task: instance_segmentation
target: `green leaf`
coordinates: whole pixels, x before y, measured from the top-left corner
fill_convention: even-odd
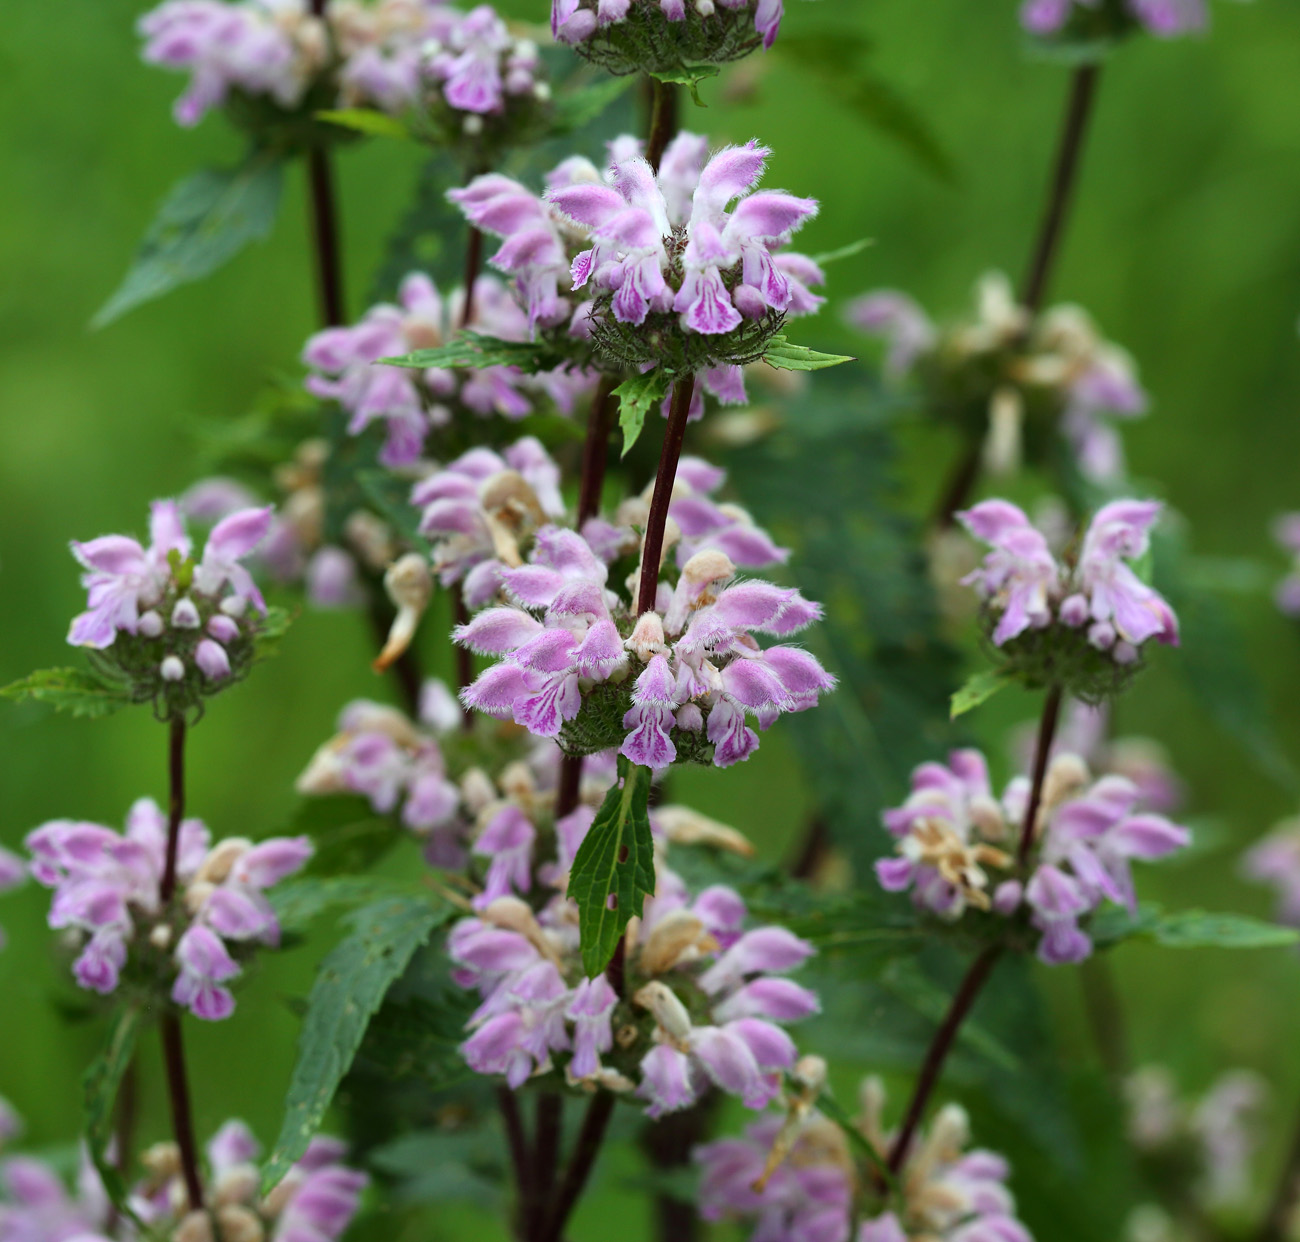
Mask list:
[[[855,256],[875,245],[875,239],[869,238],[863,238],[837,249],[812,256],[812,261],[818,265],[822,266]]]
[[[183,284],[201,279],[232,258],[250,242],[266,237],[274,222],[282,193],[283,161],[271,152],[254,150],[242,165],[230,170],[205,169],[175,186],[161,205],[122,284],[91,321],[92,329],[103,327],[139,305],[158,297]]]
[[[1012,679],[1000,669],[989,669],[972,675],[959,690],[952,695],[950,718],[955,719],[981,705],[1001,690],[1012,683]]]
[[[651,76],[663,82],[687,87],[696,106],[706,107],[698,91],[699,83],[720,73],[720,66],[712,63],[684,65],[676,69],[669,69],[649,72]]]
[[[132,1059],[143,1023],[142,1012],[134,1006],[128,1004],[115,1014],[106,1046],[91,1064],[84,1077],[84,1099],[87,1150],[111,1201],[117,1210],[135,1218],[126,1206],[128,1192],[119,1168],[106,1155],[113,1134],[115,1103],[121,1082]]]
[[[619,422],[623,435],[623,457],[627,454],[639,438],[647,415],[651,409],[660,405],[667,395],[671,379],[670,373],[657,367],[649,371],[633,376],[613,390],[613,395],[619,397]]]
[[[588,977],[595,977],[607,966],[632,915],[641,916],[644,897],[654,895],[655,871],[648,809],[651,769],[634,764],[620,755],[618,762],[619,783],[609,790],[575,858],[569,880],[568,894],[578,904],[581,948],[584,969]]]
[[[414,140],[414,136],[402,121],[385,113],[365,108],[351,108],[336,110],[323,110],[315,114],[317,119],[363,134],[405,140]]]
[[[37,670],[25,678],[0,688],[0,697],[18,701],[32,700],[49,704],[57,710],[88,718],[97,718],[109,715],[132,701],[129,690],[125,685],[109,681],[88,671],[71,668]]]
[[[777,334],[770,341],[762,359],[775,368],[794,371],[807,371],[820,370],[853,361],[854,357],[822,353],[797,345],[789,343],[783,335]]]
[[[619,77],[602,76],[593,83],[563,93],[556,98],[553,132],[557,134],[566,134],[586,126],[602,115],[607,108],[623,95],[636,78],[633,74]]]
[[[1104,947],[1129,939],[1142,938],[1170,948],[1197,948],[1258,949],[1290,946],[1300,942],[1300,931],[1243,915],[1189,910],[1166,914],[1154,903],[1142,903],[1136,915],[1121,907],[1108,907],[1093,918],[1088,931],[1097,944]]]
[[[451,915],[447,904],[423,895],[387,898],[350,916],[355,930],[328,955],[321,966],[309,998],[279,1136],[263,1170],[263,1194],[276,1185],[306,1149],[355,1056],[371,1019],[392,983],[436,927]]]
[[[421,369],[434,368],[484,368],[502,365],[514,365],[528,371],[550,369],[562,361],[545,341],[511,342],[473,331],[466,331],[445,346],[418,350],[403,356],[382,358],[377,361],[382,364]]]
[[[297,611],[271,605],[260,619],[255,639],[255,659],[260,660],[270,658],[278,654],[279,645],[297,615]]]
[[[427,892],[411,884],[381,877],[340,875],[336,876],[311,876],[285,882],[275,887],[268,896],[282,930],[286,932],[300,932],[324,912],[340,907],[358,907],[394,897],[427,898]]]

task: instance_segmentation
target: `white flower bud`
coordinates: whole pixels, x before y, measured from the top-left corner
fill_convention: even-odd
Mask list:
[[[647,610],[638,620],[631,635],[624,643],[624,647],[635,654],[643,663],[647,663],[654,654],[665,654],[669,651],[666,645],[663,622],[658,613]]]
[[[242,595],[231,595],[222,600],[219,606],[222,613],[236,619],[242,617],[248,606],[248,599]]]
[[[170,946],[172,940],[173,930],[170,924],[162,923],[155,926],[149,934],[149,943],[158,950],[165,952]]]
[[[462,798],[466,807],[475,816],[486,806],[497,799],[498,795],[496,788],[491,780],[481,768],[474,767],[467,770],[460,780]]]
[[[265,1234],[263,1226],[257,1215],[247,1207],[240,1204],[228,1204],[219,1208],[216,1214],[221,1242],[263,1242]]]
[[[347,779],[347,765],[341,761],[340,752],[344,738],[334,738],[319,747],[307,766],[295,781],[295,792],[304,795],[322,795],[349,792],[350,788]]]
[[[538,81],[533,85],[532,90],[533,95],[536,100],[541,103],[545,103],[550,101],[553,93],[550,84],[544,81]]]
[[[1019,391],[1010,387],[1002,387],[995,391],[990,403],[990,426],[983,450],[984,467],[992,474],[1002,476],[1012,474],[1018,469],[1022,454],[1023,403]]]
[[[222,840],[208,852],[195,875],[196,882],[207,882],[215,885],[223,883],[228,877],[235,862],[252,847],[252,842],[244,838],[233,837]]]
[[[705,952],[716,952],[718,945],[716,940],[707,933],[701,920],[687,909],[682,908],[672,911],[657,923],[640,950],[639,963],[642,972],[652,976],[660,975],[685,962],[697,961]]]
[[[688,1011],[674,992],[665,984],[656,980],[643,985],[632,997],[633,1003],[649,1011],[669,1038],[677,1044],[689,1038],[692,1028]]]
[[[181,681],[185,675],[185,666],[181,659],[174,655],[169,655],[163,659],[159,667],[159,672],[162,678],[167,681]]]
[[[753,857],[755,850],[751,842],[737,830],[685,806],[672,804],[656,807],[652,814],[656,825],[672,844],[705,845],[727,850],[743,857]]]
[[[355,510],[347,519],[344,526],[344,535],[347,542],[364,564],[374,571],[384,570],[394,559],[396,551],[391,529],[381,518],[366,510]]]
[[[1080,790],[1090,781],[1090,773],[1083,759],[1074,754],[1064,753],[1053,758],[1046,773],[1041,800],[1043,810],[1054,808]]]
[[[171,1236],[172,1242],[215,1242],[210,1219],[207,1213],[201,1210],[189,1212],[184,1216]]]
[[[179,1148],[175,1142],[162,1142],[150,1146],[141,1154],[140,1162],[151,1178],[160,1183],[178,1175],[181,1170]]]
[[[808,1090],[810,1094],[815,1095],[821,1091],[827,1080],[828,1067],[824,1058],[814,1055],[808,1055],[801,1058],[795,1065],[792,1076],[797,1083]]]
[[[186,596],[177,600],[171,615],[171,625],[176,628],[189,629],[197,629],[200,624],[200,618],[198,610],[192,599]]]
[[[462,123],[462,129],[464,134],[471,137],[478,136],[483,132],[484,124],[482,117],[476,114],[467,114]]]
[[[523,804],[531,802],[536,792],[536,782],[532,771],[524,761],[512,761],[502,769],[499,780],[500,787],[507,797]]]
[[[247,1204],[255,1201],[259,1185],[259,1174],[255,1165],[245,1163],[236,1165],[224,1171],[216,1181],[213,1193],[214,1202],[220,1206],[231,1204]]]
[[[139,617],[137,625],[137,632],[146,638],[154,639],[160,636],[165,628],[163,620],[157,611],[148,610]]]
[[[385,573],[384,584],[389,598],[397,607],[397,614],[391,626],[385,646],[373,663],[375,671],[385,671],[407,650],[414,637],[419,621],[432,598],[433,580],[424,556],[413,552],[403,556],[391,565]]]

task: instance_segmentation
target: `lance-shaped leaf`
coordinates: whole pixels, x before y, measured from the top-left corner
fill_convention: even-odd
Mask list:
[[[819,266],[823,266],[848,258],[853,257],[874,245],[875,241],[871,238],[861,238],[856,241],[830,251],[820,253],[811,257],[813,262]]]
[[[1105,947],[1133,938],[1147,939],[1166,947],[1183,948],[1217,947],[1231,949],[1255,949],[1291,946],[1300,941],[1300,931],[1243,915],[1190,910],[1165,913],[1155,903],[1142,903],[1135,914],[1120,907],[1106,907],[1092,919],[1088,929],[1097,946]]]
[[[649,411],[661,404],[667,395],[672,378],[672,374],[662,368],[657,367],[649,371],[631,377],[613,390],[613,395],[619,398],[619,422],[623,435],[623,457],[627,454],[639,438]]]
[[[570,874],[568,892],[578,905],[581,951],[585,973],[590,977],[598,975],[607,966],[632,915],[641,916],[644,898],[653,895],[655,884],[653,845],[647,807],[652,772],[621,757],[618,761],[619,780],[606,796],[576,856]]]
[[[443,368],[447,369],[464,368],[478,369],[496,366],[518,366],[527,371],[552,369],[564,361],[545,340],[519,342],[507,341],[482,333],[466,331],[447,344],[439,347],[417,350],[405,355],[380,359],[379,363],[418,369]]]
[[[451,907],[427,894],[388,898],[365,908],[350,917],[355,930],[324,959],[310,995],[299,1040],[299,1049],[288,1092],[280,1134],[263,1170],[263,1193],[275,1186],[305,1151],[356,1054],[369,1023],[393,981],[400,976],[413,954],[451,913]]]
[[[101,328],[139,305],[163,295],[177,286],[203,278],[233,257],[250,242],[266,237],[274,223],[282,191],[283,161],[271,152],[256,150],[235,169],[204,169],[176,185],[165,199],[121,285],[92,321],[92,327]]]
[[[118,1211],[134,1217],[126,1207],[127,1190],[119,1168],[108,1158],[107,1150],[113,1134],[115,1103],[121,1082],[133,1057],[143,1021],[141,1010],[128,1004],[118,1011],[114,1017],[106,1046],[87,1070],[84,1078],[86,1134],[86,1146],[90,1158],[112,1203]]]
[[[374,109],[364,108],[345,109],[320,111],[315,114],[318,119],[361,134],[412,141],[416,138],[400,119]]]
[[[88,718],[97,718],[111,714],[132,701],[129,689],[123,684],[110,681],[91,672],[72,668],[37,670],[25,678],[0,688],[0,697],[20,702],[30,700],[48,704],[57,710]]]
[[[955,719],[981,705],[1006,686],[1012,684],[1012,679],[1000,669],[993,669],[979,672],[971,676],[961,688],[951,696],[951,718]]]
[[[764,353],[763,360],[775,368],[794,371],[810,371],[824,369],[852,361],[854,357],[823,353],[788,342],[782,334],[773,336]]]

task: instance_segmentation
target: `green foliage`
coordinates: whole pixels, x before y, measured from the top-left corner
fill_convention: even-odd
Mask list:
[[[568,894],[578,905],[583,967],[589,978],[598,975],[609,962],[631,916],[641,916],[644,898],[653,895],[655,887],[654,852],[648,814],[648,799],[651,782],[651,770],[618,757],[618,781],[607,794],[575,858],[569,879]]]
[[[1201,948],[1254,949],[1292,946],[1300,941],[1300,931],[1243,915],[1190,910],[1166,913],[1155,903],[1142,903],[1135,915],[1122,907],[1107,907],[1094,917],[1088,930],[1099,947],[1106,947],[1131,939],[1145,939],[1166,947],[1179,948]]]
[[[855,360],[852,356],[828,354],[790,343],[781,333],[772,337],[763,353],[763,360],[774,368],[793,371],[816,371]]]
[[[556,135],[566,135],[582,129],[599,119],[609,107],[625,93],[635,80],[632,76],[618,77],[601,76],[593,81],[585,81],[581,85],[564,90],[556,96],[553,130]]]
[[[361,134],[410,141],[415,137],[401,120],[378,110],[366,108],[349,108],[336,110],[326,110],[315,113],[317,119]]]
[[[86,1071],[84,1083],[86,1149],[114,1208],[136,1219],[126,1206],[127,1190],[119,1168],[108,1158],[107,1149],[113,1136],[115,1105],[120,1084],[133,1058],[143,1022],[142,1010],[133,1005],[123,1005],[113,1016],[106,1045]]]
[[[466,331],[447,344],[439,347],[417,350],[404,356],[379,359],[379,363],[418,369],[437,368],[467,368],[478,369],[497,366],[517,366],[526,371],[532,372],[550,369],[564,359],[556,358],[549,344],[543,339],[522,342],[506,341],[476,331]]]
[[[955,719],[981,705],[991,698],[999,691],[1013,682],[1000,668],[982,671],[972,675],[952,697],[951,704],[951,717]]]
[[[85,718],[98,718],[108,715],[133,702],[129,687],[92,671],[72,668],[39,670],[0,689],[0,697],[17,702],[32,701],[48,704],[58,711]]]
[[[923,116],[868,64],[874,46],[868,38],[842,29],[824,32],[783,32],[774,50],[810,76],[869,127],[898,143],[932,173],[944,181],[955,181],[953,163]]]
[[[405,1134],[372,1151],[368,1162],[376,1171],[395,1182],[395,1198],[399,1203],[420,1202],[467,1201],[497,1213],[505,1204],[502,1186],[506,1171],[502,1162],[503,1140],[499,1133],[483,1125],[472,1129],[424,1130]]]
[[[613,390],[613,395],[619,399],[619,424],[623,434],[622,456],[626,456],[641,435],[648,412],[659,406],[667,396],[673,376],[663,368],[657,367],[643,373],[639,373],[626,380]]]
[[[814,711],[796,714],[779,725],[793,736],[809,775],[807,782],[816,799],[814,821],[848,854],[861,876],[890,841],[878,826],[881,809],[902,798],[913,766],[940,753],[950,743],[949,697],[960,676],[956,653],[939,635],[937,611],[917,523],[899,513],[893,473],[896,448],[890,426],[895,407],[886,395],[838,373],[818,380],[815,393],[791,403],[782,429],[765,441],[730,454],[727,465],[747,482],[745,496],[758,521],[795,549],[789,564],[798,587],[826,608],[825,620],[808,632],[808,642],[841,684]]]
[[[138,305],[157,298],[180,285],[198,280],[220,267],[251,242],[265,237],[270,231],[278,211],[283,179],[282,159],[268,151],[254,149],[235,169],[204,169],[176,185],[164,201],[143,240],[132,265],[121,285],[92,320],[92,328],[102,328]]]
[[[426,554],[430,553],[429,540],[418,531],[422,512],[410,502],[410,483],[389,470],[365,469],[355,473],[361,491],[377,511],[394,529],[406,544]]]
[[[415,885],[381,877],[353,875],[309,875],[277,885],[268,895],[281,928],[287,933],[303,931],[314,920],[328,911],[342,907],[354,909],[389,898],[424,896],[423,892]]]
[[[296,612],[279,606],[269,606],[265,614],[258,620],[255,633],[254,654],[254,661],[270,658],[278,654],[280,643],[296,616]]]
[[[851,1150],[865,1161],[867,1167],[880,1177],[891,1191],[896,1187],[896,1180],[888,1165],[886,1157],[869,1141],[834,1097],[825,1092],[818,1100],[818,1109],[840,1128],[848,1140]]]
[[[812,261],[822,267],[847,258],[853,257],[875,245],[874,239],[868,238],[862,238],[856,241],[830,251],[820,253],[811,257]]]
[[[306,1149],[359,1048],[371,1018],[380,1005],[391,983],[402,973],[416,950],[451,913],[451,907],[428,895],[385,898],[351,915],[354,930],[323,961],[310,995],[299,1040],[299,1052],[288,1092],[280,1134],[263,1170],[264,1193],[274,1187]]]

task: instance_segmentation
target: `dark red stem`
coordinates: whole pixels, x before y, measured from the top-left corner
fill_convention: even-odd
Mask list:
[[[608,447],[612,426],[615,404],[612,399],[612,392],[621,380],[617,375],[602,375],[594,395],[589,413],[582,460],[580,490],[577,514],[577,525],[580,531],[585,522],[599,513],[608,458]]]
[[[664,150],[678,129],[677,110],[678,93],[675,85],[651,77],[651,113],[650,130],[646,148],[646,159],[657,172]]]
[[[983,950],[974,960],[954,997],[949,1009],[926,1054],[906,1115],[889,1153],[888,1167],[895,1176],[900,1172],[928,1101],[939,1081],[943,1066],[964,1021],[982,990],[1003,950],[1001,944],[994,944]]]
[[[1046,208],[1021,295],[1022,304],[1035,314],[1040,310],[1057,255],[1079,168],[1089,120],[1092,113],[1100,67],[1096,62],[1077,67],[1073,75]]]
[[[1032,772],[1030,796],[1026,807],[1017,854],[1017,861],[1022,870],[1026,869],[1035,838],[1036,826],[1050,754],[1059,718],[1063,694],[1061,686],[1054,685],[1048,690],[1039,724]]]
[[[182,718],[173,718],[169,724],[168,764],[169,797],[168,833],[163,873],[160,883],[160,899],[163,906],[169,904],[174,894],[176,886],[180,828],[184,816],[185,800],[185,754],[186,724]]]
[[[559,1242],[574,1208],[589,1178],[605,1134],[614,1106],[615,1098],[612,1092],[598,1090],[588,1106],[567,1170],[557,1192],[545,1225],[537,1235],[537,1242]]]
[[[636,613],[638,617],[655,608],[664,533],[677,469],[681,454],[695,383],[694,374],[678,377],[674,384],[671,404],[644,538]]]
[[[320,321],[326,327],[342,325],[345,321],[345,315],[339,222],[330,156],[324,148],[312,147],[308,153],[308,175]]]
[[[473,320],[475,308],[475,288],[482,263],[483,233],[474,226],[470,226],[468,234],[464,279],[464,297],[459,326],[463,331]]]

